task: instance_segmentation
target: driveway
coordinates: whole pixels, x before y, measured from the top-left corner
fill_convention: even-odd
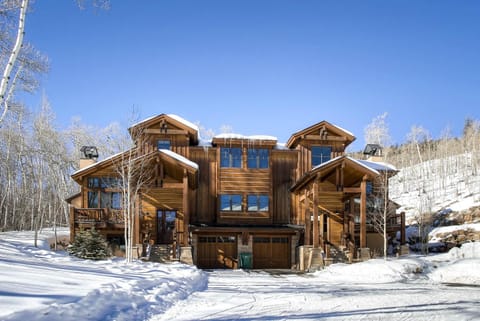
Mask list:
[[[480,320],[480,287],[456,287],[432,284],[425,280],[375,284],[342,284],[323,281],[311,274],[302,274],[282,273],[282,271],[268,271],[217,270],[208,272],[209,284],[205,291],[194,293],[184,301],[180,301],[163,315],[154,317],[150,321],[166,320],[341,320]]]

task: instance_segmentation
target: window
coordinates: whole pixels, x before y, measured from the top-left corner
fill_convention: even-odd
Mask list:
[[[88,183],[87,183],[89,188],[99,188],[100,186],[100,179],[96,177],[91,177],[89,178],[88,179]]]
[[[248,195],[247,197],[247,201],[248,211],[260,211],[265,212],[269,210],[269,199],[268,195]]]
[[[269,154],[268,149],[248,149],[248,168],[268,168],[269,166]]]
[[[160,151],[160,149],[165,149],[169,150],[171,146],[171,144],[170,140],[158,140],[157,143],[157,147]]]
[[[312,146],[311,151],[311,159],[312,167],[319,165],[331,159],[332,147],[328,146]]]
[[[121,187],[123,181],[119,178],[109,177],[100,177],[102,178],[96,177],[90,177],[87,184],[88,188],[103,188],[101,189],[110,188],[116,188]]]
[[[223,167],[237,168],[241,168],[242,164],[242,153],[241,148],[222,148],[220,149],[221,157],[220,166]]]
[[[120,192],[106,192],[102,191],[100,194],[100,207],[103,208],[121,209],[121,196]]]
[[[96,191],[88,191],[88,208],[98,208],[99,205],[98,200],[98,192]]]
[[[87,186],[89,190],[87,194],[87,204],[88,208],[102,208],[121,209],[121,194],[118,190],[121,188],[122,181],[120,178],[110,177],[89,177],[87,182]],[[117,191],[112,191],[108,189],[116,189]]]
[[[242,211],[242,195],[234,194],[222,194],[224,195],[220,195],[220,210],[223,211]]]

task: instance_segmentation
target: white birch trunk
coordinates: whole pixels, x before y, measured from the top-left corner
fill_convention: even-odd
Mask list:
[[[3,111],[0,117],[0,124],[3,120],[7,112],[8,108],[8,102],[6,94],[9,84],[10,77],[15,63],[18,57],[20,51],[23,44],[23,40],[25,27],[25,21],[29,0],[22,0],[20,11],[19,22],[17,34],[16,41],[13,48],[11,52],[0,83],[0,103],[3,107]]]

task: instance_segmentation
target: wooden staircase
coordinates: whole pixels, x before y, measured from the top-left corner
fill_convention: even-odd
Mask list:
[[[163,263],[167,263],[179,260],[175,258],[175,255],[173,246],[169,244],[155,244],[157,245],[153,245],[150,254],[149,261]]]
[[[338,246],[329,245],[329,249],[328,254],[329,254],[326,260],[330,261],[330,263],[349,263],[349,251],[347,247],[343,246]]]

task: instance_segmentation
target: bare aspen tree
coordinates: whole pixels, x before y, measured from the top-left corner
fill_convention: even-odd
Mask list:
[[[389,199],[388,186],[388,180],[395,171],[380,171],[380,175],[372,183],[372,193],[367,198],[367,219],[377,233],[383,236],[383,256],[386,260],[388,253],[388,242],[389,238],[388,231],[389,224],[396,218],[396,209],[394,203]]]
[[[0,123],[2,122],[8,109],[8,97],[7,92],[13,92],[9,87],[13,88],[11,80],[10,82],[12,72],[21,49],[22,48],[25,29],[25,19],[28,6],[30,0],[22,0],[20,4],[19,17],[18,24],[18,28],[14,45],[8,57],[8,59],[3,69],[3,73],[2,78],[0,82],[0,104],[3,110],[0,116]]]
[[[389,199],[388,189],[389,187],[389,178],[396,171],[383,170],[385,171],[380,171],[380,175],[372,183],[372,193],[368,199],[369,207],[367,211],[369,220],[373,226],[375,231],[381,235],[383,239],[383,255],[386,260],[388,252],[388,238],[387,229],[392,216],[395,216],[395,209],[392,203]],[[386,163],[388,158],[388,150],[391,143],[391,137],[389,133],[389,129],[386,121],[388,114],[386,112],[374,118],[370,124],[365,127],[364,132],[365,140],[367,144],[376,144],[383,147],[383,162]]]
[[[34,91],[38,86],[36,79],[37,74],[46,72],[48,68],[48,59],[31,45],[24,41],[27,13],[30,4],[30,0],[12,0],[0,2],[0,17],[3,17],[2,28],[0,28],[1,38],[4,42],[0,48],[7,48],[0,51],[0,63],[2,69],[0,83],[0,124],[4,121],[5,117],[11,106],[15,104],[13,100],[15,91],[19,89],[30,92]],[[108,9],[110,4],[109,0],[77,0],[76,2],[79,7],[83,9],[88,1],[95,8]]]
[[[133,258],[135,221],[136,217],[141,211],[141,199],[142,195],[148,188],[151,183],[153,176],[153,167],[150,163],[156,160],[157,155],[156,151],[146,155],[140,153],[137,145],[144,141],[145,133],[145,129],[140,125],[130,127],[130,135],[111,143],[116,145],[126,151],[120,153],[118,157],[112,158],[112,164],[119,179],[118,186],[122,194],[122,209],[125,227],[124,231],[125,243],[125,252],[126,263],[132,262]],[[133,115],[136,115],[134,110]]]
[[[388,116],[388,112],[386,112],[372,119],[371,123],[366,126],[364,130],[364,139],[367,144],[377,144],[385,148],[391,144],[391,137],[389,131],[388,125],[386,121]]]

